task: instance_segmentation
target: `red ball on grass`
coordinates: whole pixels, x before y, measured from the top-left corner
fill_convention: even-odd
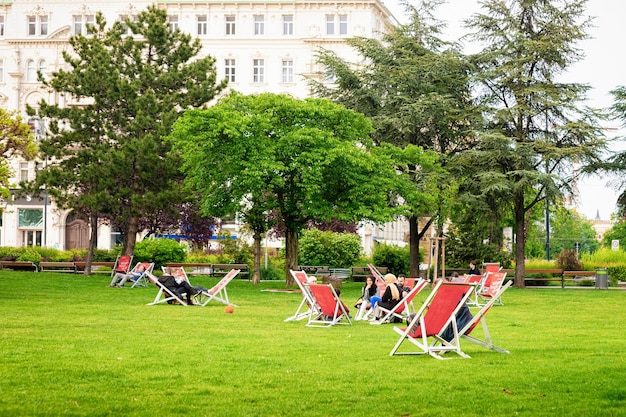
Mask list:
[[[230,314],[232,314],[234,311],[234,307],[229,305],[225,307],[225,313]]]

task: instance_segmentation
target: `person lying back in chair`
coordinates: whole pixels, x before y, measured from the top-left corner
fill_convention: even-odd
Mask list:
[[[202,289],[192,287],[188,281],[184,279],[179,279],[173,276],[173,272],[172,268],[166,267],[164,271],[164,275],[158,278],[159,282],[165,286],[169,290],[180,298],[182,299],[183,294],[185,294],[188,306],[194,304],[191,297],[201,292]]]
[[[139,264],[135,271],[131,271],[130,273],[124,274],[119,272],[115,274],[113,278],[109,287],[123,287],[125,283],[129,280],[135,281],[141,277],[144,273],[146,269],[143,264]]]

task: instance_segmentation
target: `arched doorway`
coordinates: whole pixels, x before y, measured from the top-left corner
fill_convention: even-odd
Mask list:
[[[81,249],[88,248],[89,242],[89,227],[86,218],[73,212],[72,212],[66,217],[65,236],[65,250],[74,249]]]

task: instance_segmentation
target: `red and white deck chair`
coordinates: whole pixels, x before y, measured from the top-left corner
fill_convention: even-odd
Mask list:
[[[392,317],[396,317],[402,320],[406,319],[408,315],[415,312],[413,301],[414,297],[426,287],[428,282],[420,278],[415,285],[407,295],[402,300],[391,309],[387,309],[379,305],[378,307],[384,315],[378,320],[370,321],[370,324],[377,325],[391,322]]]
[[[141,264],[145,269],[143,274],[133,281],[131,288],[139,287],[140,286],[144,287],[148,287],[149,281],[148,277],[146,274],[146,272],[152,273],[154,268],[154,263],[148,262],[138,262],[129,273],[137,272],[137,270]]]
[[[198,293],[194,297],[201,306],[206,306],[210,301],[215,300],[226,305],[237,307],[237,305],[229,301],[227,290],[227,286],[240,271],[239,269],[231,269],[220,281],[211,288],[205,291]]]
[[[369,264],[367,265],[375,280],[375,282],[379,288],[380,290],[382,285],[383,286],[382,290],[384,291],[385,287],[386,289],[386,284],[384,280],[384,277],[373,264]]]
[[[499,305],[503,305],[501,298],[501,294],[500,289],[503,285],[506,278],[506,272],[498,272],[496,273],[489,273],[483,282],[482,286],[477,292],[478,299],[477,300],[477,306],[480,307],[484,306],[491,298],[496,300],[491,304]]]
[[[468,306],[479,306],[478,292],[482,287],[483,283],[487,276],[491,274],[491,272],[485,272],[485,275],[479,275],[469,274],[462,277],[464,283],[471,284],[475,285],[475,290],[470,298],[467,302]]]
[[[151,273],[152,272],[148,272],[143,275],[147,276],[148,280],[154,284],[158,288],[158,292],[153,301],[146,305],[154,305],[158,304],[165,303],[171,304],[173,302],[177,302],[183,306],[187,306],[187,303],[184,301],[177,295],[168,289],[165,285],[158,281],[158,278]]]
[[[310,293],[309,288],[304,285],[310,281],[305,271],[298,271],[290,270],[291,274],[298,285],[302,295],[302,300],[295,313],[295,314],[285,319],[284,322],[294,321],[298,321],[309,317],[313,314],[317,314],[319,312],[319,308]]]
[[[400,336],[398,341],[390,352],[390,356],[404,354],[427,354],[439,359],[444,359],[441,354],[447,352],[454,352],[465,358],[470,358],[460,349],[460,337],[456,322],[456,314],[474,290],[473,285],[462,283],[450,283],[439,280],[419,310],[406,328],[393,327]],[[454,336],[449,342],[445,340],[442,335],[451,324]],[[409,342],[419,350],[405,351],[398,350],[404,342]]]
[[[349,314],[349,310],[339,297],[331,284],[321,284],[307,283],[303,285],[309,289],[311,295],[319,310],[315,312],[311,311],[306,327],[329,327],[338,324],[352,324]]]
[[[500,353],[511,353],[507,350],[493,345],[485,318],[485,316],[497,299],[499,299],[503,292],[512,285],[513,281],[509,280],[505,285],[501,286],[497,294],[493,297],[476,313],[474,315],[471,321],[466,324],[463,328],[459,330],[459,334],[463,339]],[[478,338],[471,334],[480,321],[484,336],[484,340]]]
[[[127,255],[119,255],[116,259],[114,266],[111,272],[111,277],[113,277],[116,273],[120,273],[125,275],[128,274],[130,269],[132,265],[133,256]]]

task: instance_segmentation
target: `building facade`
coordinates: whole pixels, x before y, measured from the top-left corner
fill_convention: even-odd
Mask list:
[[[72,35],[87,32],[87,26],[94,23],[96,14],[101,11],[109,25],[116,21],[135,16],[152,4],[167,11],[169,23],[172,29],[179,29],[199,39],[203,46],[201,54],[214,56],[219,79],[227,79],[229,88],[248,94],[267,92],[286,94],[300,98],[312,95],[305,78],[326,73],[314,59],[318,48],[330,49],[346,59],[357,58],[344,41],[353,36],[378,37],[387,30],[393,19],[389,11],[380,0],[362,1],[347,0],[321,1],[298,0],[286,1],[134,1],[107,0],[102,1],[52,0],[0,0],[0,104],[5,109],[18,112],[28,121],[37,137],[45,133],[47,121],[26,115],[26,106],[37,109],[41,100],[63,106],[72,106],[72,99],[43,89],[37,78],[38,71],[45,75],[60,69],[70,69],[63,59],[62,51],[71,51],[69,40]],[[13,196],[9,201],[1,201],[3,209],[0,242],[1,246],[45,246],[65,249],[87,246],[88,228],[85,220],[69,211],[60,209],[44,194],[42,198]],[[33,179],[42,161],[25,161],[15,157],[11,162],[14,175],[12,183],[15,188],[21,180]],[[119,237],[108,226],[102,225],[98,234],[98,248],[109,249]]]

